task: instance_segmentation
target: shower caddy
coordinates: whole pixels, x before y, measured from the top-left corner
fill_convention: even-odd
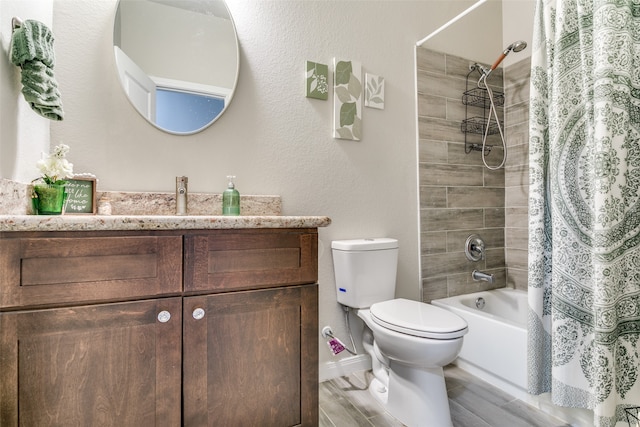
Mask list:
[[[461,130],[465,135],[465,153],[468,154],[472,151],[482,151],[482,144],[474,143],[468,141],[468,134],[477,134],[484,135],[485,133],[488,120],[487,113],[490,106],[490,99],[487,90],[477,86],[469,89],[469,77],[475,71],[483,72],[478,68],[478,64],[474,64],[470,66],[470,71],[466,77],[465,91],[462,97],[462,101],[465,106],[465,118],[461,124]],[[493,90],[493,94],[495,107],[500,107],[504,105],[504,93]],[[478,107],[482,108],[482,117],[478,116],[469,117],[469,106]],[[498,124],[494,122],[489,124],[487,135],[499,134]],[[489,154],[493,146],[491,145],[485,145],[484,157]],[[503,121],[499,124],[503,127]]]

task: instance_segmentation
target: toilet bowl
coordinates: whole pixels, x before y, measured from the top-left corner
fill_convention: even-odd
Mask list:
[[[369,390],[390,414],[407,426],[452,427],[444,376],[442,367],[453,361],[457,356],[462,346],[463,336],[467,331],[466,322],[452,313],[431,305],[405,299],[395,299],[374,304],[370,309],[359,309],[357,314],[371,331],[379,353],[369,352],[373,359],[385,366],[388,377],[385,378],[384,370],[373,369],[375,379],[370,385]]]
[[[363,346],[371,357],[373,378],[368,389],[393,417],[409,427],[452,427],[443,370],[443,366],[454,360],[460,351],[467,328],[466,321],[453,313],[432,305],[406,299],[393,299],[395,293],[398,250],[398,241],[390,238],[367,238],[354,240],[332,241],[332,250],[338,302],[344,306],[354,308],[366,326],[363,336]]]
[[[467,331],[467,324],[462,318],[448,311],[432,305],[405,299],[395,299],[375,304],[369,309],[358,310],[358,316],[362,318],[371,330],[382,354],[388,358],[409,365],[420,367],[441,367],[450,363],[456,358],[462,346],[462,338]]]

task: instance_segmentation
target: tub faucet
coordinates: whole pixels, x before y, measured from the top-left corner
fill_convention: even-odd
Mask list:
[[[495,278],[493,274],[488,274],[477,270],[473,270],[472,275],[473,280],[476,281],[486,281],[491,284],[493,284],[495,279]]]

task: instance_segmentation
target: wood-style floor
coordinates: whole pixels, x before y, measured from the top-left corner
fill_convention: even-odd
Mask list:
[[[452,365],[445,368],[445,378],[448,391],[451,414],[454,427],[569,427],[566,423],[560,421],[505,393],[499,389],[483,381]],[[371,372],[359,372],[346,377],[342,377],[321,383],[319,391],[320,409],[320,427],[350,427],[354,426],[379,427],[400,427],[404,425],[388,415],[368,392],[367,385],[371,377]]]

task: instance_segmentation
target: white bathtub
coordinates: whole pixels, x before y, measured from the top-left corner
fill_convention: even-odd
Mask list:
[[[534,396],[527,393],[527,326],[528,304],[526,291],[502,288],[494,290],[441,299],[433,300],[432,304],[449,310],[464,318],[469,326],[469,331],[464,337],[461,353],[455,362],[459,367],[527,403],[573,426],[582,427],[593,427],[593,413],[589,410],[578,408],[563,408],[553,405],[549,393]],[[476,300],[481,297],[486,301],[483,310],[476,308]],[[619,421],[617,426],[628,425]]]
[[[434,300],[430,303],[456,313],[467,321],[470,330],[464,337],[462,349],[456,363],[460,367],[519,398],[527,394],[527,314],[528,310],[527,293],[523,291],[503,288],[494,290]],[[476,307],[477,298],[484,298],[485,306],[481,309]]]

